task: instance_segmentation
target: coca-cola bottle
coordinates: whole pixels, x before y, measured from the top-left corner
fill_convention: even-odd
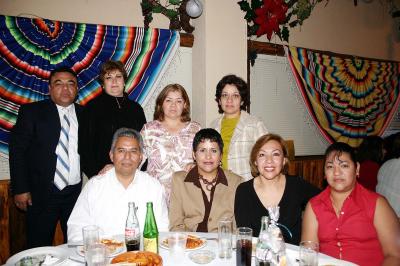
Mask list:
[[[128,214],[126,221],[125,232],[125,242],[127,251],[132,251],[141,249],[140,248],[140,231],[139,222],[136,213],[137,207],[135,207],[135,203],[133,202],[129,202],[128,205],[129,209]]]

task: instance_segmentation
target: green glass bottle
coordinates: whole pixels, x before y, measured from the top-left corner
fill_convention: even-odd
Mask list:
[[[144,228],[143,235],[143,243],[144,251],[150,251],[158,254],[158,238],[159,234],[153,210],[153,203],[151,202],[147,202],[147,209]]]

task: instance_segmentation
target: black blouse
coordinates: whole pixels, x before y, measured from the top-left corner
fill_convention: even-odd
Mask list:
[[[117,97],[111,96],[103,92],[102,94],[88,103],[83,112],[82,122],[79,126],[79,149],[82,171],[89,177],[96,175],[105,165],[111,163],[109,156],[109,152],[111,147],[112,137],[116,130],[122,127],[132,128],[140,132],[146,121],[145,115],[142,107],[134,101],[130,100],[126,94],[121,97]]]
[[[278,223],[282,224],[288,228],[292,234],[292,239],[286,229],[280,227],[284,237],[285,242],[298,245],[301,238],[302,213],[309,199],[318,194],[319,194],[320,190],[300,177],[286,176],[286,183],[283,195],[278,205],[280,208],[280,215]],[[268,211],[263,205],[258,197],[254,188],[254,179],[252,179],[239,185],[236,191],[235,200],[235,217],[238,228],[239,227],[245,226],[253,229],[253,236],[258,237],[261,225],[261,216],[269,216]]]

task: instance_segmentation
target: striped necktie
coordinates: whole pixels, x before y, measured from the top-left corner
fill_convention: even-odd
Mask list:
[[[57,187],[60,190],[64,189],[68,184],[69,174],[70,168],[68,148],[69,146],[69,134],[70,122],[66,113],[65,112],[63,118],[61,122],[61,129],[60,136],[56,151],[57,157],[56,171],[55,174],[54,183]]]

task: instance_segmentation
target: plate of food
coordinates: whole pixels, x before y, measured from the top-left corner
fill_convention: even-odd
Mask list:
[[[118,237],[105,237],[100,240],[100,243],[104,244],[107,248],[108,253],[108,257],[113,257],[125,251],[126,251],[125,245],[124,244],[125,242]],[[77,246],[76,250],[79,255],[84,257],[85,253],[84,246]]]
[[[60,265],[64,263],[68,260],[69,254],[68,250],[58,247],[53,247],[50,246],[46,247],[41,247],[25,250],[14,255],[7,260],[6,265],[21,266],[49,265],[54,266]]]
[[[206,239],[202,238],[199,237],[194,235],[188,234],[187,238],[186,247],[186,251],[190,251],[199,249],[203,248],[206,244]],[[169,249],[168,243],[168,239],[166,238],[160,242],[160,247],[167,249]]]
[[[122,265],[125,263],[130,265],[151,266],[162,266],[162,260],[161,256],[155,253],[146,251],[129,251],[131,252],[126,252],[118,255],[111,260],[111,264],[118,264]]]

